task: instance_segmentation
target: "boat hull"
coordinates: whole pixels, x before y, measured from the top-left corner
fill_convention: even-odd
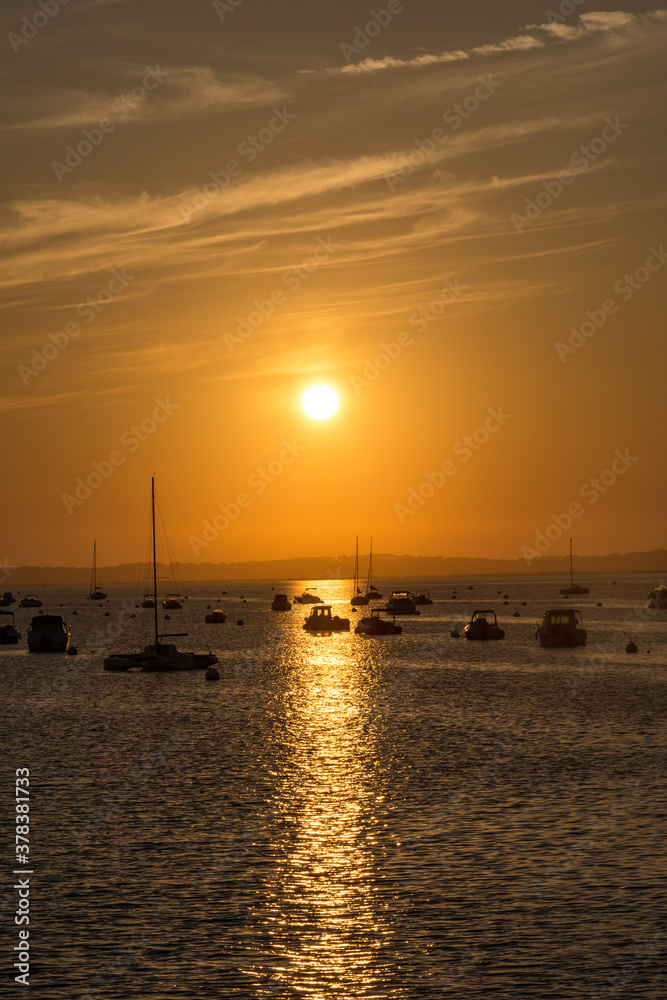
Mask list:
[[[587,633],[583,630],[577,629],[575,634],[565,635],[555,635],[542,628],[538,628],[535,634],[542,647],[549,648],[569,648],[586,645]]]

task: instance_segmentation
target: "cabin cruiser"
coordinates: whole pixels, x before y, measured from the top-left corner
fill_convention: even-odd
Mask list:
[[[416,605],[431,605],[434,603],[430,598],[428,590],[423,590],[425,591],[420,591],[415,595],[414,600]]]
[[[321,606],[312,608],[310,616],[306,618],[302,629],[315,632],[350,631],[350,623],[349,619],[340,618],[339,616],[332,616],[332,611],[331,606],[322,604]]]
[[[32,595],[27,595],[21,600],[20,605],[22,607],[42,607],[42,603],[36,596]]]
[[[69,644],[70,630],[63,617],[54,615],[41,615],[32,618],[27,638],[29,650],[33,652],[52,651],[66,651]]]
[[[0,644],[17,644],[22,636],[15,627],[15,619],[14,612],[10,611],[0,611],[0,615],[4,616],[11,617],[11,623],[4,624],[0,624]]]
[[[163,608],[166,609],[173,610],[182,609],[182,605],[180,602],[180,595],[174,594],[167,594],[165,599],[162,602]]]
[[[502,639],[506,633],[497,625],[497,617],[495,611],[491,609],[482,609],[474,612],[468,625],[465,626],[464,633],[466,639],[473,640],[491,640]]]
[[[205,623],[209,624],[216,623],[225,623],[227,618],[226,613],[221,610],[215,610],[205,616]]]
[[[541,647],[569,647],[585,645],[588,633],[584,630],[580,612],[571,608],[550,610],[545,613],[542,623],[537,625],[534,638],[539,639]]]
[[[0,599],[0,606],[5,607],[17,602],[16,600],[11,592],[5,592]]]
[[[141,605],[142,608],[151,609],[155,608],[155,599],[153,595],[144,595]]]
[[[418,615],[421,613],[417,610],[415,600],[413,594],[407,591],[397,591],[392,593],[390,598],[385,605],[385,610],[395,615]]]
[[[356,634],[373,635],[385,635],[402,634],[402,627],[386,620],[381,618],[381,609],[373,609],[369,617],[365,617],[360,619],[354,631]]]
[[[300,604],[306,604],[313,603],[311,604],[323,603],[320,597],[314,594],[307,592],[316,588],[306,588],[301,596],[294,597],[294,602]]]
[[[667,586],[661,583],[653,590],[648,595],[648,607],[654,609],[658,609],[662,610],[667,609]]]
[[[278,611],[292,611],[292,606],[286,594],[276,594],[271,603],[271,610]]]

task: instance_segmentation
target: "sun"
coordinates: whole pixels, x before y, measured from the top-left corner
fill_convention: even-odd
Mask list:
[[[338,409],[339,403],[338,397],[334,390],[327,386],[323,385],[317,385],[308,389],[302,397],[302,406],[305,413],[314,420],[324,420],[328,419],[334,415]]]

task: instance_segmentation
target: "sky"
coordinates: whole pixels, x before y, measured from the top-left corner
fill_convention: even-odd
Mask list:
[[[665,53],[667,10],[625,1],[620,9],[571,0],[558,4],[473,0],[459,9],[423,0],[324,3],[239,0],[179,4],[171,0],[45,0],[2,6],[3,162],[0,214],[0,294],[4,351],[0,388],[4,448],[1,561],[13,565],[87,565],[95,538],[101,566],[139,560],[153,474],[173,550],[179,561],[214,562],[350,553],[359,534],[361,549],[395,553],[515,558],[530,551],[565,555],[570,535],[581,555],[664,548],[665,221]],[[341,403],[331,420],[313,421],[301,410],[301,395],[317,383],[333,387]]]

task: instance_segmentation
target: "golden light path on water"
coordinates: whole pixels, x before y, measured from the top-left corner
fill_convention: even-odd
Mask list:
[[[393,935],[373,878],[372,846],[375,832],[375,808],[382,803],[373,723],[369,723],[363,681],[358,665],[336,645],[336,637],[303,637],[313,649],[300,658],[284,733],[285,755],[283,772],[276,776],[276,807],[292,827],[293,835],[287,855],[265,889],[275,908],[269,926],[275,963],[272,978],[290,991],[284,995],[300,995],[319,1000],[338,995],[350,997],[355,991],[367,997],[404,995],[387,989],[391,976],[390,963],[379,954]]]

